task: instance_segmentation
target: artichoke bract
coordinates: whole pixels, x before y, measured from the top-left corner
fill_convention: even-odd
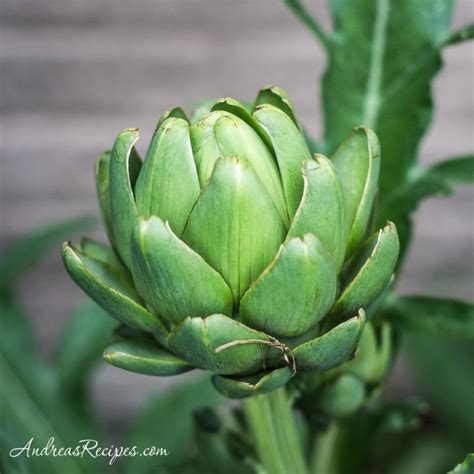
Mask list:
[[[275,86],[261,89],[252,107],[226,97],[190,121],[180,107],[170,110],[161,117],[143,162],[134,148],[139,136],[137,129],[126,129],[119,134],[111,151],[100,156],[95,166],[99,201],[111,247],[85,238],[75,247],[66,242],[62,257],[73,280],[92,298],[123,325],[103,354],[108,363],[129,370],[150,375],[173,375],[197,368],[213,371],[213,384],[228,397],[242,397],[258,393],[267,393],[286,383],[299,371],[326,370],[341,364],[353,354],[364,327],[364,313],[389,284],[398,257],[399,243],[393,223],[370,235],[370,225],[380,165],[380,148],[376,134],[367,128],[357,127],[331,158],[311,154],[287,93]]]

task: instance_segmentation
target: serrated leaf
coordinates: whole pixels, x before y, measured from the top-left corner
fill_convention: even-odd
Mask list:
[[[464,155],[439,162],[429,168],[426,172],[429,176],[436,176],[451,184],[462,183],[472,183],[474,180],[474,155]]]
[[[331,153],[356,124],[364,125],[375,130],[383,147],[383,157],[380,181],[381,197],[405,183],[409,170],[415,161],[418,145],[431,120],[432,113],[431,82],[441,66],[440,47],[448,34],[453,5],[452,0],[438,0],[434,5],[432,0],[402,0],[395,3],[389,0],[331,0],[330,7],[335,28],[330,38],[329,65],[322,82],[323,103],[325,116],[325,139]]]
[[[394,325],[405,331],[410,332],[424,334],[443,335],[465,339],[474,340],[474,304],[447,298],[440,298],[425,296],[403,296],[396,298],[392,298],[383,310],[386,315],[390,318]]]

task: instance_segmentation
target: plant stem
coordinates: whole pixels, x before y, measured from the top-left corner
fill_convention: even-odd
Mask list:
[[[331,42],[328,36],[323,30],[317,21],[303,5],[300,0],[284,0],[286,4],[293,12],[303,23],[315,36],[320,42],[324,49],[327,51],[330,49],[330,44]]]
[[[307,474],[307,470],[303,456],[301,442],[298,435],[292,411],[291,403],[284,388],[281,388],[267,395],[259,395],[248,398],[242,403],[256,446],[260,460],[267,474]]]
[[[311,474],[331,474],[338,471],[337,470],[334,457],[337,456],[336,444],[339,433],[339,427],[337,422],[332,422],[326,431],[321,433],[317,437],[312,451],[311,468]]]

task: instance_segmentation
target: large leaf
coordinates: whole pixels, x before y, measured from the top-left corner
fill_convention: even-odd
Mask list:
[[[2,317],[0,336],[0,417],[2,424],[1,438],[4,432],[10,447],[24,446],[33,437],[33,447],[43,448],[52,436],[56,447],[75,446],[78,440],[87,438],[98,439],[98,433],[94,421],[77,402],[79,393],[76,389],[78,385],[71,382],[76,375],[84,380],[89,363],[67,364],[62,368],[69,378],[66,391],[64,384],[59,383],[56,368],[43,363],[36,352],[36,346],[29,322],[29,315],[25,314],[13,291],[10,287],[18,276],[38,259],[49,246],[74,233],[90,221],[80,218],[44,227],[15,240],[0,258],[1,277],[0,310]],[[27,459],[26,463],[10,463],[18,458],[0,461],[2,472],[47,472],[53,474],[71,473],[84,474],[102,468],[102,461],[85,458],[42,456],[34,456]],[[72,355],[80,351],[83,356],[68,357],[69,362],[80,359],[84,360],[84,354],[89,353],[86,359],[90,362],[89,338],[98,337],[98,326],[86,318],[79,324],[74,324],[74,336],[82,340],[76,345],[74,337],[68,338],[63,353]],[[0,440],[1,450],[7,451],[7,445]]]
[[[72,396],[81,399],[84,394],[85,384],[91,371],[100,360],[105,344],[114,328],[118,325],[117,321],[111,317],[103,310],[93,302],[86,302],[79,307],[67,321],[58,341],[56,349],[55,366],[58,377],[60,389],[67,392]]]
[[[124,471],[128,474],[144,473],[167,472],[163,465],[180,463],[189,453],[189,445],[193,432],[192,412],[205,406],[215,406],[221,398],[212,386],[208,377],[198,378],[194,377],[191,381],[175,386],[172,390],[160,394],[153,398],[140,416],[134,421],[127,442],[123,445],[130,446],[137,445],[140,450],[147,447],[154,446],[165,448],[171,455],[164,457],[152,456],[148,457],[142,456],[124,458]]]
[[[33,366],[17,363],[13,354],[0,351],[0,378],[2,382],[2,390],[0,390],[0,416],[3,428],[12,433],[18,442],[18,446],[25,446],[30,439],[34,438],[33,447],[44,447],[50,438],[54,438],[55,447],[76,446],[78,439],[98,439],[97,433],[92,426],[81,414],[72,407],[62,393],[56,390],[57,386],[55,382],[54,373],[51,369],[40,364]],[[28,460],[33,472],[47,472],[53,474],[61,474],[65,472],[73,474],[85,474],[90,471],[93,463],[97,469],[103,462],[88,458],[41,456],[32,456]],[[21,354],[16,355],[20,358]]]
[[[393,190],[390,194],[386,196],[379,208],[379,224],[381,225],[385,220],[385,216],[389,214],[393,215],[393,219],[398,221],[414,212],[421,201],[429,197],[438,196],[445,196],[451,194],[451,187],[456,184],[468,184],[474,182],[474,157],[471,155],[465,155],[438,162],[431,167],[424,170],[417,170],[404,185]]]
[[[450,299],[446,299],[423,296],[407,296],[391,299],[384,310],[385,314],[389,316],[394,325],[406,331],[422,334],[422,335],[431,333],[434,335],[455,337],[465,339],[474,340],[474,305],[466,302]]]
[[[414,164],[419,143],[431,120],[432,114],[431,82],[441,66],[440,48],[447,37],[453,6],[453,0],[329,0],[334,27],[329,46],[329,65],[323,79],[322,90],[325,117],[325,139],[329,152],[333,151],[355,125],[364,125],[375,130],[382,145],[382,163],[380,186],[382,198],[388,192],[405,182],[410,169]]]
[[[472,410],[472,402],[474,398],[474,379],[472,375],[472,362],[474,358],[474,345],[471,341],[467,342],[448,338],[444,335],[417,334],[405,333],[403,346],[407,351],[419,383],[423,390],[423,395],[433,408],[439,419],[443,422],[445,431],[457,439],[460,444],[464,443],[464,450],[472,448],[474,437],[474,410]]]
[[[0,289],[10,287],[19,276],[36,262],[48,249],[54,245],[58,245],[60,241],[71,237],[79,231],[90,226],[94,223],[93,219],[86,217],[78,217],[48,225],[31,231],[23,236],[13,239],[11,243],[4,249],[0,258]]]

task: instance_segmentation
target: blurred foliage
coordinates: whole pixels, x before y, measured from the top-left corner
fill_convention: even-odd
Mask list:
[[[15,285],[19,277],[44,254],[47,249],[92,222],[86,219],[73,219],[36,230],[26,236],[18,238],[5,248],[0,259],[0,306],[2,317],[2,330],[0,334],[0,369],[2,384],[0,404],[2,424],[5,438],[14,447],[24,446],[31,438],[35,438],[35,445],[44,447],[52,436],[58,446],[74,446],[78,440],[89,437],[99,438],[99,430],[93,418],[85,415],[84,393],[80,393],[73,388],[85,385],[88,373],[78,369],[68,375],[74,381],[68,394],[63,388],[58,369],[55,364],[47,365],[40,358],[37,352],[30,320],[15,294]],[[2,466],[17,460],[26,472],[73,473],[90,473],[91,459],[67,457],[37,456],[26,459],[9,458],[6,451],[2,451]],[[111,328],[108,317],[97,308],[91,310],[91,303],[78,309],[75,319],[80,320],[80,331],[88,331],[90,319],[103,319],[103,337]],[[77,355],[78,359],[87,360],[99,357],[100,351],[96,344],[90,345],[87,338]]]
[[[43,448],[52,436],[56,447],[76,447],[81,439],[95,439],[104,447],[109,447],[90,400],[90,380],[93,370],[101,359],[104,343],[118,323],[91,301],[80,305],[67,321],[58,339],[53,360],[49,365],[38,355],[30,317],[16,297],[15,285],[20,277],[51,247],[58,247],[60,241],[93,222],[87,219],[73,219],[38,229],[23,237],[18,238],[4,249],[0,258],[0,311],[1,315],[0,348],[0,378],[2,385],[0,392],[0,471],[9,474],[84,474],[119,471],[128,474],[155,472],[158,465],[161,472],[189,457],[188,453],[197,449],[193,440],[195,431],[192,412],[209,404],[214,405],[219,399],[208,378],[197,377],[151,399],[144,411],[133,423],[126,438],[126,446],[136,446],[141,449],[153,446],[166,448],[172,456],[136,456],[117,461],[112,467],[106,466],[108,459],[93,459],[89,457],[18,456],[13,458],[8,455],[11,449],[25,446],[30,439],[34,438],[33,446]]]
[[[471,474],[474,470],[474,453],[469,453],[471,454],[468,454],[463,462],[459,464],[451,471],[447,474]]]

